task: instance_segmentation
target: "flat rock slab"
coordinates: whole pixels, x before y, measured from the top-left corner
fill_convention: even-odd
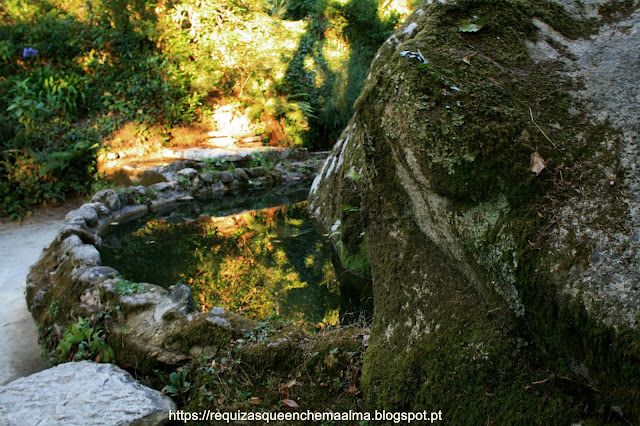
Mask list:
[[[55,367],[14,381],[4,386],[0,386],[0,425],[69,425],[161,425],[167,423],[169,410],[176,411],[176,405],[170,398],[155,390],[146,387],[138,382],[127,372],[112,364],[101,364],[88,361],[64,363]]]
[[[250,156],[257,152],[276,151],[282,151],[286,148],[259,146],[261,147],[251,147],[245,148],[241,147],[211,148],[195,148],[179,150],[175,150],[167,149],[162,152],[164,159],[179,159],[199,161],[203,161],[209,158],[230,161],[240,161],[245,158]]]

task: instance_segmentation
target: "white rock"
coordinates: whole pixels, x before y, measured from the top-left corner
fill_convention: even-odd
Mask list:
[[[140,425],[160,425],[168,422],[168,412],[176,410],[176,405],[172,400],[159,392],[141,385],[127,372],[111,364],[100,364],[89,361],[61,364],[53,368],[14,381],[4,386],[0,386],[0,424],[25,426],[30,425],[117,425],[133,424]]]

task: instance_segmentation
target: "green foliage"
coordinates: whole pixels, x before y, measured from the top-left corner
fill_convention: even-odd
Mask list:
[[[60,150],[56,147],[47,147],[40,151],[11,149],[0,152],[0,174],[3,178],[0,182],[0,215],[6,215],[16,219],[25,214],[31,206],[49,201],[63,200],[66,192],[70,190],[81,191],[88,189],[92,182],[92,176],[95,170],[95,152],[98,146],[95,142],[93,135],[88,135],[79,130],[70,132],[63,138],[62,142],[67,144],[66,150]]]
[[[255,343],[258,342],[262,342],[266,340],[277,331],[281,329],[286,325],[291,324],[291,322],[283,319],[278,315],[273,313],[266,316],[263,321],[258,322],[252,331],[245,333],[245,339],[249,342]]]
[[[362,239],[355,252],[350,252],[346,249],[342,250],[340,258],[342,266],[353,273],[365,277],[371,277],[372,274],[368,256],[366,240]]]
[[[268,160],[262,152],[253,152],[251,158],[249,162],[248,167],[252,168],[255,167],[270,167],[274,164]]]
[[[191,181],[188,177],[184,176],[180,176],[178,179],[178,183],[183,187],[187,189],[190,189],[192,185]]]
[[[17,81],[14,87],[9,90],[9,93],[15,95],[6,110],[16,117],[19,123],[23,125],[25,133],[27,137],[33,132],[37,130],[42,124],[42,118],[45,118],[51,111],[45,106],[45,102],[38,97],[34,89],[29,86],[30,78],[21,81]]]
[[[56,318],[59,314],[60,312],[59,301],[55,299],[50,305],[47,311],[47,317],[51,318],[52,319]]]
[[[477,32],[485,25],[487,20],[484,18],[475,18],[470,19],[464,19],[460,21],[459,30],[461,32]]]
[[[191,389],[191,384],[187,380],[188,375],[189,371],[185,366],[177,371],[173,372],[169,375],[169,380],[163,390],[167,394],[173,397],[177,397],[180,401],[184,402],[188,393]]]
[[[141,293],[145,291],[144,287],[140,284],[123,278],[118,278],[116,285],[116,292],[122,296],[126,296],[128,295]]]
[[[103,329],[100,325],[96,325],[93,320],[80,317],[76,323],[69,324],[60,341],[52,358],[52,361],[59,363],[67,361],[74,361],[87,359],[91,359],[97,362],[110,362],[114,360],[115,355],[112,347],[106,341],[106,337]]]
[[[210,157],[205,159],[205,165],[201,173],[207,173],[212,174],[214,181],[217,180],[217,176],[214,172],[218,171],[225,170],[231,171],[234,167],[234,163],[224,159],[216,158],[212,158]]]
[[[255,129],[271,145],[306,146],[312,148],[329,148],[349,119],[373,53],[399,21],[390,2],[327,0],[179,0],[174,2],[103,0],[92,2],[56,0],[6,0],[0,7],[0,160],[0,214],[18,217],[28,212],[31,206],[45,201],[62,199],[68,192],[87,189],[95,174],[93,145],[127,122],[170,126],[210,118],[213,106],[234,103],[254,120]],[[91,140],[89,144],[78,145],[79,139]],[[136,143],[145,144],[149,138],[141,137]],[[73,162],[65,153],[73,151]]]
[[[325,1],[290,0],[287,4],[290,19],[305,19],[307,23],[307,32],[301,36],[298,48],[288,65],[285,80],[285,90],[289,93],[307,93],[309,106],[314,112],[314,117],[308,116],[309,131],[304,134],[305,141],[312,141],[313,146],[330,147],[337,138],[346,124],[353,114],[353,105],[360,92],[369,65],[377,49],[390,34],[399,21],[399,16],[387,5],[381,6],[377,0]],[[385,19],[380,18],[379,10],[391,11]],[[331,56],[326,54],[332,52]]]
[[[355,182],[357,182],[361,180],[363,176],[362,174],[354,170],[350,170],[346,173],[346,177]]]

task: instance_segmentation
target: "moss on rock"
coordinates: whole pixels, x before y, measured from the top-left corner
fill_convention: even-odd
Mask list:
[[[636,233],[631,197],[613,188],[627,176],[616,150],[629,149],[622,130],[595,118],[576,92],[586,86],[575,62],[584,38],[599,33],[603,20],[574,18],[559,4],[508,0],[464,0],[451,3],[423,4],[381,48],[375,58],[352,120],[317,181],[309,203],[320,222],[339,231],[342,240],[353,239],[339,214],[348,187],[347,170],[361,170],[364,177],[358,188],[363,225],[374,282],[375,313],[370,347],[365,356],[363,384],[369,405],[394,410],[442,408],[449,421],[459,424],[482,422],[512,423],[593,421],[597,423],[613,418],[638,419],[638,322],[631,318],[639,292],[628,285],[636,270],[629,239]],[[626,266],[622,279],[601,265],[605,255],[617,256]],[[546,168],[533,174],[529,164],[534,153],[544,159]],[[464,32],[459,28],[464,19],[483,23],[477,32]],[[544,51],[553,55],[534,60],[531,51]]]

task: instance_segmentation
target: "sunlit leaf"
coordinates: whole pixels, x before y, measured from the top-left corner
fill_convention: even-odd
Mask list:
[[[486,23],[486,19],[483,18],[479,19],[464,19],[460,21],[459,30],[462,32],[477,32],[482,29],[485,23]]]
[[[285,385],[289,388],[290,388],[298,384],[296,380],[294,379],[292,380]]]

